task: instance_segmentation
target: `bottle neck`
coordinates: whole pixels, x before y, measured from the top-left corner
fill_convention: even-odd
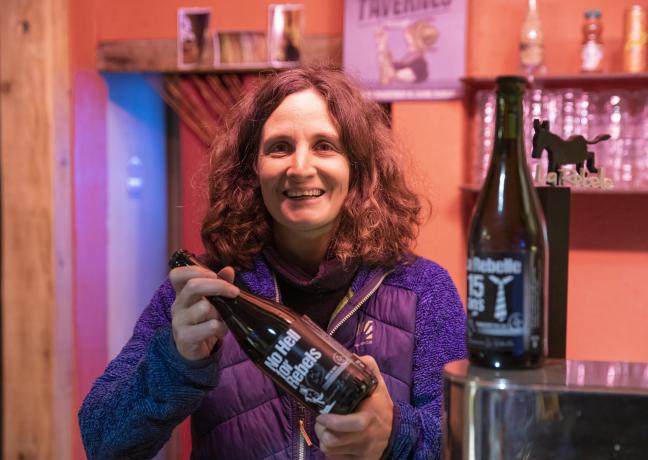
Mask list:
[[[517,91],[498,91],[496,98],[497,104],[495,134],[495,143],[493,151],[493,161],[500,161],[505,158],[520,161],[525,161],[523,118],[522,93]]]
[[[537,4],[536,0],[529,0],[528,2],[528,6],[529,12],[537,13]]]

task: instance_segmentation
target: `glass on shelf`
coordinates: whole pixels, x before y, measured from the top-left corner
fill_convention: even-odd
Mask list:
[[[648,91],[644,90],[637,93],[635,100],[634,125],[634,163],[635,169],[633,179],[633,187],[639,189],[648,189]]]
[[[477,150],[477,154],[472,157],[470,176],[471,183],[476,184],[481,183],[485,175],[490,159],[493,144],[495,124],[495,95],[493,91],[487,90],[481,90],[475,94],[478,110],[478,121],[475,132],[475,143]]]
[[[618,190],[648,190],[648,90],[620,90],[590,91],[579,88],[546,89],[542,88],[532,88],[527,92],[524,103],[525,115],[525,146],[530,169],[534,173],[539,162],[541,171],[547,171],[547,154],[543,153],[540,159],[531,158],[533,132],[533,119],[537,118],[549,122],[550,130],[565,140],[580,134],[590,141],[602,134],[610,134],[611,139],[592,145],[588,145],[589,150],[595,153],[595,166],[605,168],[606,176],[612,179]],[[480,183],[484,178],[492,148],[494,125],[494,93],[490,90],[480,90],[474,95],[479,119],[475,132],[475,150],[471,165],[470,176],[472,183]],[[575,166],[564,165],[563,170],[575,170]]]

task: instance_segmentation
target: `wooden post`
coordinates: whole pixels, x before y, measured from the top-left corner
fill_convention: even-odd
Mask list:
[[[3,437],[2,456],[6,459],[71,459],[73,370],[72,351],[73,330],[72,326],[70,134],[68,18],[68,0],[3,0],[0,18],[0,122],[2,247],[2,400]]]

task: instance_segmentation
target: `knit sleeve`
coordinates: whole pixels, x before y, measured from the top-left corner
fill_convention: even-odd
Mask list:
[[[442,370],[445,363],[465,358],[467,354],[465,338],[466,330],[466,320],[464,308],[455,286],[447,272],[443,270],[436,274],[425,293],[419,298],[416,313],[415,347],[413,359],[413,372],[412,405],[405,402],[395,402],[393,431],[385,458],[396,459],[432,459],[441,457],[441,427],[443,396]]]
[[[215,365],[216,357],[212,356],[199,362],[187,362],[177,351],[171,334],[170,308],[175,295],[168,279],[158,290],[138,320],[131,338],[116,358],[110,362],[103,375],[99,377],[86,397],[79,411],[79,422],[82,439],[88,459],[152,458],[169,438],[173,428],[194,411],[208,391],[214,387],[216,382]]]

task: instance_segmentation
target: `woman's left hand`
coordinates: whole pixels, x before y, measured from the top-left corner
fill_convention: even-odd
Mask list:
[[[358,406],[356,412],[347,415],[329,414],[321,414],[316,419],[315,430],[320,442],[320,449],[329,457],[333,459],[379,459],[387,446],[392,429],[393,409],[393,403],[376,362],[371,356],[362,356],[360,358],[376,376],[378,384],[374,392]]]

